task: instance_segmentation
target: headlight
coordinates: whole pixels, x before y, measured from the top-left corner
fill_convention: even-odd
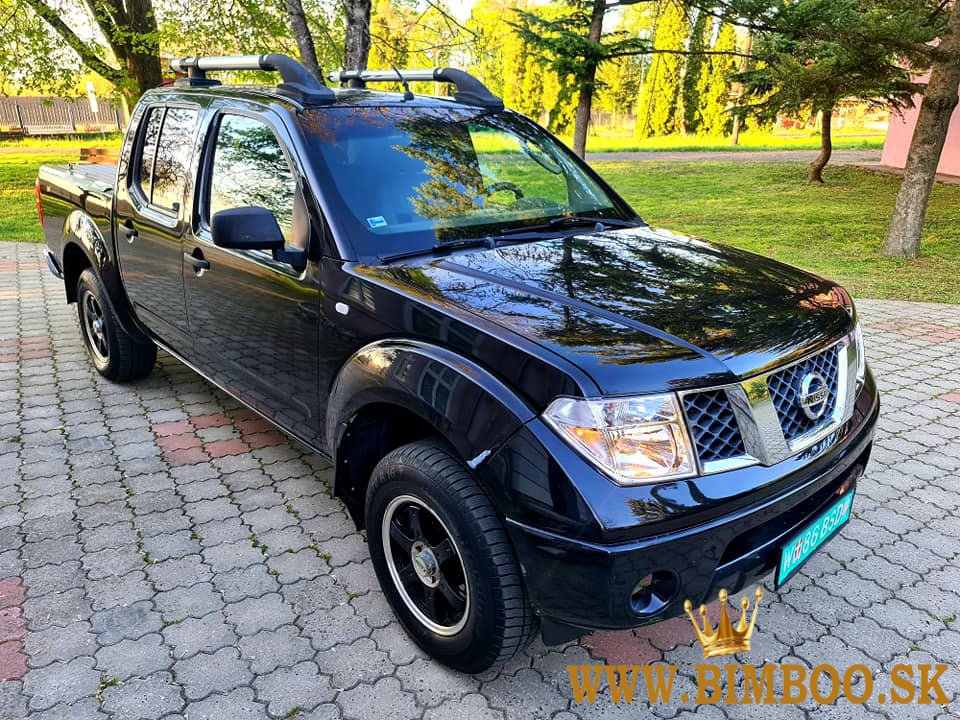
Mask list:
[[[697,473],[691,445],[675,394],[590,400],[571,398],[556,398],[545,411],[544,418],[564,440],[605,472],[618,484],[631,485],[692,476]]]
[[[865,381],[866,365],[864,344],[861,325],[858,320],[855,325],[854,334],[854,341],[856,349],[857,357],[856,385],[858,389]]]

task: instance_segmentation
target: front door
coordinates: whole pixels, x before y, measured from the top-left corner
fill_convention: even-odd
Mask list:
[[[132,152],[129,176],[125,180],[122,196],[118,198],[116,227],[118,256],[126,291],[138,318],[166,344],[182,352],[191,346],[182,283],[182,246],[184,227],[181,210],[191,166],[200,113],[197,107],[157,105],[146,108]]]
[[[289,247],[304,249],[310,244],[311,224],[291,158],[285,150],[276,130],[262,117],[225,111],[213,120],[202,164],[196,228],[183,249],[195,262],[185,256],[183,272],[188,313],[193,337],[193,359],[198,368],[227,390],[312,444],[321,445],[322,425],[318,417],[318,333],[319,281],[317,264],[310,261],[303,273],[261,251],[243,251],[216,247],[210,232],[210,220],[216,212],[234,207],[261,206],[274,212]]]

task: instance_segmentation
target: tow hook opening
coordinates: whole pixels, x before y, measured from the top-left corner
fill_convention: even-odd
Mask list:
[[[630,604],[635,614],[643,616],[651,616],[663,610],[675,597],[679,588],[679,582],[677,576],[670,570],[657,570],[645,576],[638,581],[633,590],[630,597]]]

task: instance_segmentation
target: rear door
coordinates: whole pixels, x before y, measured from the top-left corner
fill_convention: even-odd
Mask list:
[[[124,284],[138,318],[162,340],[176,350],[186,351],[191,344],[182,284],[183,238],[186,225],[182,209],[189,182],[200,117],[200,108],[192,105],[157,103],[146,107],[134,144],[126,177],[120,179],[116,213],[117,252]]]
[[[305,189],[282,124],[263,114],[228,107],[212,118],[201,160],[193,230],[185,246],[184,286],[193,340],[193,360],[199,369],[240,399],[317,446],[322,436],[318,410],[319,277],[317,264],[310,261],[302,272],[274,259],[270,252],[221,248],[214,245],[209,223],[215,212],[236,207],[259,206],[272,210],[283,232],[288,248],[307,249],[312,241],[312,228],[304,194]]]

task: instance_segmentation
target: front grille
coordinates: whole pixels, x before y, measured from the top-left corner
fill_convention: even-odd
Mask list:
[[[805,433],[830,423],[836,406],[838,390],[838,374],[839,366],[837,348],[832,348],[768,376],[767,385],[773,402],[778,414],[785,439],[789,442]],[[826,382],[828,393],[825,410],[821,418],[811,419],[805,414],[800,404],[801,384],[805,376],[812,372],[818,373]]]
[[[684,408],[697,452],[701,463],[741,456],[746,452],[733,409],[725,391],[719,389],[687,394],[683,398]]]

